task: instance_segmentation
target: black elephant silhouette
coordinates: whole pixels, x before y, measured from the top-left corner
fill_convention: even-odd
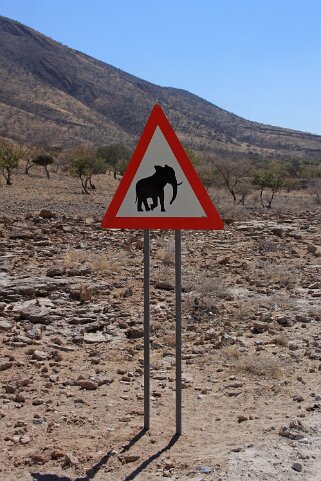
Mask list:
[[[155,166],[155,172],[152,176],[141,179],[136,183],[136,193],[137,211],[143,211],[142,205],[144,205],[146,211],[154,210],[158,205],[158,199],[159,199],[162,212],[165,212],[164,201],[164,189],[166,184],[170,184],[173,189],[173,195],[170,204],[171,204],[175,201],[177,194],[177,186],[183,184],[177,182],[175,172],[173,168],[166,165],[164,167],[160,166]],[[153,202],[149,207],[147,199],[151,198]]]

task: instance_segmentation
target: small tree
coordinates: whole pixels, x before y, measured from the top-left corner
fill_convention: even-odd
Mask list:
[[[107,167],[106,162],[102,159],[98,157],[94,156],[91,161],[90,175],[87,178],[85,182],[87,190],[89,188],[90,188],[94,190],[97,187],[93,184],[92,180],[92,175],[104,174],[106,173]]]
[[[48,167],[50,165],[54,163],[54,159],[51,155],[47,154],[42,154],[33,159],[32,163],[35,165],[44,167],[45,172],[48,179],[50,178]]]
[[[104,160],[106,164],[106,169],[110,171],[113,170],[114,174],[114,178],[116,178],[118,172],[120,173],[124,171],[130,158],[130,152],[128,148],[122,144],[112,144],[110,145],[101,147],[97,149],[97,157]]]
[[[10,142],[6,141],[1,141],[0,146],[0,170],[2,174],[6,180],[6,185],[12,185],[12,175],[14,170],[17,169],[19,162],[23,155],[23,151],[20,149],[13,146]]]
[[[277,193],[284,184],[282,178],[276,173],[272,170],[266,170],[255,174],[252,181],[255,186],[260,189],[260,199],[262,207],[267,208],[271,208],[272,202],[276,193]],[[266,202],[264,202],[263,195],[264,190],[270,190],[270,196]]]
[[[89,189],[96,189],[92,181],[92,176],[97,174],[106,172],[106,164],[103,159],[97,158],[96,153],[94,150],[87,147],[81,147],[76,149],[69,153],[67,157],[69,164],[69,170],[72,175],[79,178],[81,182],[82,188],[82,192],[85,194],[89,194]]]
[[[321,205],[321,177],[313,179],[312,180],[310,184],[309,189],[309,190],[314,197],[317,204],[320,205]]]
[[[43,153],[43,149],[41,145],[39,144],[33,144],[28,147],[25,151],[24,156],[26,162],[25,167],[25,174],[28,175],[31,168],[35,166],[33,162],[34,159],[39,155]]]
[[[34,166],[33,161],[33,157],[31,153],[31,152],[27,151],[29,152],[25,152],[25,155],[24,155],[26,163],[25,166],[25,174],[28,175],[29,175],[29,170]]]

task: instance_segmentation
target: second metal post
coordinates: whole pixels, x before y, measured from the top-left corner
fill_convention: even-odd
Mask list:
[[[181,436],[182,430],[182,388],[181,383],[182,378],[181,361],[182,352],[181,345],[182,347],[181,334],[181,230],[175,230],[175,274],[176,296],[176,434]]]
[[[150,230],[144,230],[144,429],[149,431],[150,425]]]

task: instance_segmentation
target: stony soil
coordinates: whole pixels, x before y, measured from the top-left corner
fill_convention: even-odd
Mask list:
[[[173,232],[152,231],[151,342],[151,431],[143,433],[143,235],[142,231],[100,230],[99,222],[116,185],[107,175],[97,179],[97,190],[89,196],[80,195],[77,181],[58,174],[48,181],[38,174],[23,177],[10,188],[0,186],[0,344],[0,481],[71,481],[188,480],[195,481],[294,480],[321,481],[321,333],[321,286],[320,273],[321,257],[320,210],[308,197],[282,194],[274,210],[264,214],[252,206],[237,212],[218,200],[223,213],[229,212],[228,224],[222,232],[183,232],[183,436],[175,439],[175,349]]]

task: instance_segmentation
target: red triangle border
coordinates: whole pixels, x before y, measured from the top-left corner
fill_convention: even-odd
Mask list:
[[[101,223],[101,228],[142,229],[167,229],[220,230],[224,228],[223,222],[186,153],[161,107],[155,104],[123,177],[113,198]],[[182,169],[205,213],[207,217],[116,217],[120,207],[129,189],[155,131],[157,126],[160,128],[171,149]]]

